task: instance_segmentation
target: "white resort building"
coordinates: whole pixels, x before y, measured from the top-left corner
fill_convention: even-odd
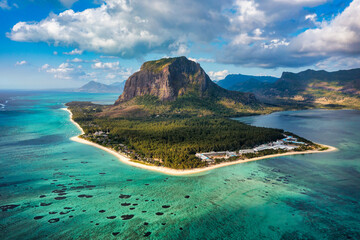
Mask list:
[[[290,151],[295,149],[299,147],[299,145],[305,145],[307,144],[303,142],[299,142],[297,138],[290,136],[283,135],[286,137],[284,139],[278,140],[274,142],[263,144],[251,149],[243,149],[238,151],[238,154],[235,152],[226,151],[218,152],[196,153],[196,157],[200,158],[203,162],[212,163],[214,163],[216,159],[228,159],[228,158],[236,156],[240,156],[244,154],[255,153],[266,150],[277,150],[281,149],[283,150]]]

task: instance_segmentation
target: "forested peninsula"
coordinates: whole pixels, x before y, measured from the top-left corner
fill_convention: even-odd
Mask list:
[[[245,116],[251,114],[267,113],[276,110],[269,106],[265,105],[257,100],[253,94],[225,90],[211,81],[200,65],[183,57],[156,60],[144,63],[139,72],[135,73],[126,81],[124,91],[114,105],[100,105],[89,102],[71,102],[66,104],[72,115],[73,120],[80,125],[84,132],[80,138],[100,145],[122,154],[135,162],[150,166],[155,166],[173,169],[190,169],[207,167],[226,162],[242,161],[274,154],[282,154],[291,152],[322,151],[329,149],[290,133],[287,133],[280,129],[265,128],[252,126],[228,118],[232,116]]]

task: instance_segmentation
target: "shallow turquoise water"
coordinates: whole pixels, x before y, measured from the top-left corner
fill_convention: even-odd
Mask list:
[[[275,113],[265,116],[247,117],[240,120],[254,125],[283,128],[315,141],[339,147],[339,152],[282,157],[221,168],[197,175],[176,177],[136,168],[123,164],[110,154],[93,147],[70,141],[70,137],[79,134],[79,130],[70,122],[68,112],[61,110],[63,103],[74,100],[89,100],[102,103],[112,103],[118,96],[113,94],[56,93],[38,93],[29,94],[11,93],[10,100],[0,114],[0,207],[0,239],[140,239],[144,238],[155,239],[360,239],[360,112],[348,110],[335,111],[317,110]],[[134,215],[130,220],[122,220],[122,215]],[[19,205],[7,210],[5,205]],[[122,194],[131,196],[128,198],[118,198]]]

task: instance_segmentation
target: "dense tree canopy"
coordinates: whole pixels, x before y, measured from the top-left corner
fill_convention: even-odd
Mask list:
[[[158,117],[135,119],[117,119],[101,117],[97,117],[96,113],[101,111],[101,106],[88,103],[82,103],[80,104],[70,104],[70,108],[74,115],[74,120],[79,123],[85,132],[85,137],[92,141],[117,149],[121,148],[119,144],[125,145],[127,149],[135,153],[134,158],[139,160],[150,159],[161,160],[161,164],[167,167],[181,169],[198,167],[205,165],[199,159],[195,157],[195,153],[199,152],[220,151],[234,151],[277,140],[283,137],[283,130],[250,126],[237,121],[224,118],[214,117],[193,117],[189,118],[171,117]],[[107,133],[106,138],[100,137],[94,137],[94,133],[101,130]]]

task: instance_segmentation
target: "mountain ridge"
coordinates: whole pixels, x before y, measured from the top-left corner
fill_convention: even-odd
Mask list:
[[[98,93],[117,93],[121,94],[123,91],[124,86],[125,82],[116,82],[108,85],[106,84],[94,81],[90,81],[81,87],[73,91],[78,92]]]
[[[275,83],[268,83],[256,84],[256,82],[244,82],[241,86],[237,86],[236,89],[230,88],[234,90],[247,90],[254,93],[257,98],[268,103],[281,105],[283,106],[296,105],[300,108],[314,108],[318,107],[339,108],[351,108],[360,109],[360,68],[357,69],[341,70],[330,72],[323,70],[313,70],[309,69],[298,73],[287,72],[283,72],[282,76]]]
[[[251,79],[261,82],[267,83],[271,83],[276,81],[280,78],[278,78],[271,76],[258,76],[239,74],[229,74],[223,79],[215,82],[218,84],[218,85],[226,89],[231,90],[238,90],[239,86],[243,86],[244,85],[243,83],[248,81]]]

